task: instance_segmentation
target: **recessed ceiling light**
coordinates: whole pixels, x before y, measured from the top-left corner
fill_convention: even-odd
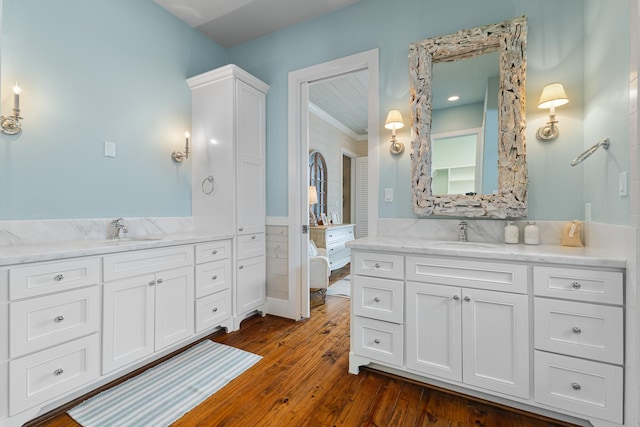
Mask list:
[[[452,96],[451,95],[448,99],[448,101],[455,101],[459,100],[460,97],[456,95]]]

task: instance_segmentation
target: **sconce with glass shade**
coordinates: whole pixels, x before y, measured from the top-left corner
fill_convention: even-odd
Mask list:
[[[21,130],[21,121],[22,117],[20,117],[20,97],[21,89],[17,82],[13,88],[14,96],[14,102],[13,115],[9,116],[0,116],[0,129],[4,134],[13,135],[18,134]]]
[[[397,141],[396,130],[404,127],[404,124],[402,116],[399,110],[390,110],[385,122],[385,128],[392,130],[392,135],[390,149],[391,154],[400,154],[404,149],[404,144]]]
[[[185,160],[189,158],[190,151],[189,144],[189,139],[190,135],[189,132],[185,132],[185,148],[184,152],[179,151],[175,149],[172,153],[172,157],[174,161],[180,163]]]
[[[315,186],[309,186],[308,191],[309,216],[309,225],[314,227],[318,225],[317,219],[315,214],[312,208],[313,204],[318,203],[318,197],[317,190]]]
[[[555,118],[555,107],[561,106],[567,104],[569,100],[561,83],[551,83],[544,87],[538,104],[538,108],[543,109],[550,108],[549,121],[543,126],[538,129],[536,135],[537,139],[544,141],[548,141],[556,139],[559,135],[558,122]]]

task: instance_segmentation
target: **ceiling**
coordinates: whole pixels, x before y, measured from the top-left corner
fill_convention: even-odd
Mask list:
[[[225,48],[229,48],[312,18],[318,17],[356,3],[361,0],[152,0],[156,3],[192,27],[199,30]]]

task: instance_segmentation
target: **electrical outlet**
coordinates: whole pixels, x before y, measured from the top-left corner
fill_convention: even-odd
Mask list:
[[[585,222],[591,222],[591,211],[592,207],[591,203],[585,203]]]
[[[624,171],[626,172],[621,172],[619,175],[619,196],[623,197],[628,195],[628,172]]]

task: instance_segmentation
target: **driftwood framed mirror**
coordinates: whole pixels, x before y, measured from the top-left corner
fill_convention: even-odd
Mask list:
[[[409,52],[411,129],[412,200],[414,213],[421,216],[436,215],[470,217],[515,218],[527,216],[527,179],[525,131],[526,125],[525,110],[526,50],[527,27],[526,16],[521,16],[508,21],[459,31],[454,34],[431,38],[411,44]],[[497,142],[497,189],[488,194],[472,191],[460,194],[435,194],[432,190],[433,171],[432,167],[433,69],[434,63],[459,61],[489,54],[497,52],[499,73],[497,80]]]

